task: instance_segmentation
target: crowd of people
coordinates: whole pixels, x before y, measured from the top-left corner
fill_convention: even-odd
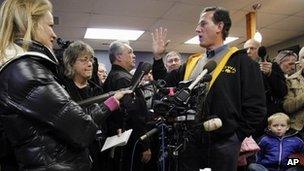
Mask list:
[[[119,41],[112,42],[109,47],[109,59],[111,63],[111,70],[107,73],[105,65],[98,62],[90,45],[81,41],[73,41],[64,51],[62,61],[53,53],[53,44],[57,37],[53,29],[54,24],[52,12],[53,8],[50,0],[4,0],[0,12],[0,129],[0,171],[30,170],[99,171],[158,170],[159,143],[152,136],[146,141],[138,141],[140,137],[151,129],[150,123],[154,121],[153,100],[158,92],[150,81],[164,79],[167,87],[177,87],[180,82],[195,80],[208,62],[215,61],[218,66],[209,74],[213,77],[207,85],[208,92],[202,101],[197,101],[197,112],[194,120],[187,122],[188,131],[184,148],[179,154],[174,169],[181,171],[193,171],[209,167],[214,171],[236,171],[244,168],[237,167],[243,140],[251,135],[258,146],[257,155],[248,157],[248,162],[245,168],[251,171],[277,170],[302,171],[304,160],[297,165],[288,165],[291,155],[304,155],[304,48],[297,54],[289,50],[282,50],[273,60],[257,55],[262,44],[253,39],[246,41],[242,50],[223,44],[228,36],[232,22],[228,11],[219,7],[205,7],[199,16],[196,30],[202,51],[191,55],[183,62],[179,53],[174,50],[166,54],[168,30],[160,27],[151,33],[153,54],[154,58],[151,70],[143,77],[142,88],[133,90],[126,89],[132,82],[131,70],[135,68],[136,57],[131,46],[127,42]],[[102,145],[107,137],[121,134],[128,129],[133,130],[126,146],[117,147],[101,152]],[[114,92],[102,101],[85,105],[78,105],[82,101],[107,92]],[[174,92],[169,89],[169,96],[174,96]],[[296,71],[296,64],[300,65]]]

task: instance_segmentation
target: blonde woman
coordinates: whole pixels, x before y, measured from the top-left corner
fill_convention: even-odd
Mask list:
[[[112,97],[101,104],[96,104],[90,115],[84,113],[82,109],[76,102],[72,101],[67,92],[60,86],[56,80],[56,73],[57,61],[52,51],[52,47],[53,43],[56,39],[56,35],[53,30],[53,25],[52,4],[47,0],[7,0],[2,3],[0,14],[0,81],[0,121],[3,127],[4,132],[12,146],[18,162],[19,170],[90,170],[91,164],[87,150],[87,146],[94,140],[98,124],[99,124],[114,110],[119,106],[119,100],[125,92],[119,92]]]

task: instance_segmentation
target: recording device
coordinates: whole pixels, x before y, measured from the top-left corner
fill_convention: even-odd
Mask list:
[[[100,103],[104,101],[108,98],[112,96],[116,93],[122,90],[127,90],[130,88],[124,88],[126,89],[122,89],[115,91],[111,91],[107,93],[97,96],[96,96],[89,98],[86,99],[79,102],[78,103],[79,105],[83,107],[86,106],[96,103]]]
[[[120,90],[115,91],[111,91],[107,93],[97,96],[89,98],[79,102],[77,103],[81,106],[86,106],[90,105],[94,103],[100,103],[104,101],[111,96],[112,96],[119,91],[124,90],[130,90],[134,91],[138,86],[143,76],[148,73],[151,69],[151,64],[147,63],[145,63],[141,62],[137,68],[132,78],[131,82],[131,86]]]
[[[151,64],[149,63],[144,62],[140,62],[132,78],[131,82],[131,86],[130,90],[134,91],[139,85],[139,84],[141,81],[144,75],[149,73],[149,72],[152,68]]]
[[[263,60],[261,61],[265,61],[266,58],[266,61],[268,57],[266,48],[263,46],[262,46],[258,48],[258,56]]]
[[[210,61],[204,66],[203,70],[199,75],[188,87],[183,89],[179,91],[175,94],[175,100],[177,100],[179,102],[186,104],[188,102],[190,95],[191,90],[202,80],[202,78],[204,82],[204,80],[210,81],[212,79],[211,75],[209,75],[207,76],[205,75],[209,73],[212,72],[216,67],[217,64],[214,60]],[[206,76],[204,79],[204,76]]]
[[[193,116],[191,109],[195,110],[198,108],[197,101],[198,95],[203,95],[207,93],[208,87],[206,83],[212,79],[211,75],[207,74],[211,72],[215,69],[216,65],[216,61],[210,61],[205,65],[203,70],[201,74],[192,82],[188,81],[187,82],[183,81],[178,85],[183,87],[173,95],[165,94],[165,96],[159,100],[154,100],[154,105],[153,107],[155,114],[162,116],[170,123],[187,121],[194,120],[192,116]]]
[[[140,137],[140,140],[144,141],[145,139],[153,135],[158,132],[158,128],[153,128],[153,129],[146,133]]]
[[[156,88],[161,88],[165,87],[166,83],[166,81],[161,79],[158,80],[154,81],[156,80],[150,81],[147,83],[142,84],[137,87],[140,88],[144,88],[148,86],[152,86],[150,85],[156,86]]]

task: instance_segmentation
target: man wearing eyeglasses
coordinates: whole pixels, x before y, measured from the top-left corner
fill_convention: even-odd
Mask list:
[[[300,70],[295,73],[287,78],[288,93],[285,97],[284,103],[283,106],[286,112],[290,114],[291,124],[291,128],[293,128],[299,131],[302,136],[302,138],[304,138],[304,134],[303,130],[304,124],[304,58],[304,48],[303,46],[299,53],[299,62],[301,67]]]
[[[165,66],[168,72],[172,72],[170,71],[177,69],[181,66],[181,56],[178,52],[174,51],[170,51],[172,52],[168,52],[165,57],[164,59],[165,63]]]

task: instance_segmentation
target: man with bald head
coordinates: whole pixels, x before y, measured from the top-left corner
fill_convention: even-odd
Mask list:
[[[278,63],[272,63],[268,61],[266,57],[263,61],[259,56],[258,54],[258,50],[261,46],[261,43],[253,39],[250,39],[245,42],[244,47],[246,50],[248,56],[254,61],[258,63],[263,76],[263,80],[266,98],[267,111],[267,115],[265,117],[263,121],[263,123],[254,136],[256,139],[264,133],[264,130],[267,126],[267,118],[274,113],[281,112],[283,112],[283,107],[282,102],[283,98],[287,93],[286,78],[285,80],[284,74],[281,67],[280,67]]]
[[[261,45],[261,43],[253,39],[250,39],[246,41],[244,45],[244,49],[247,49],[247,53],[249,57],[253,60],[257,62],[261,59],[260,58],[258,55],[258,49]]]

